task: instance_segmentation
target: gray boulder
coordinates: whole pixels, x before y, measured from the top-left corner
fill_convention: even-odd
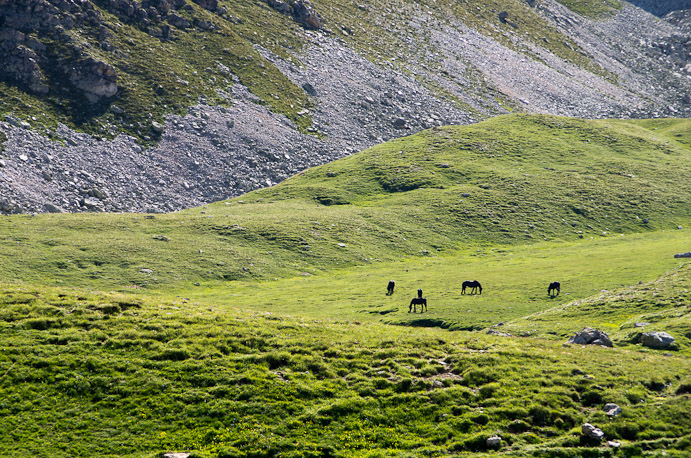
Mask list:
[[[296,21],[308,29],[318,30],[324,26],[325,21],[309,2],[302,0],[297,0],[293,5],[293,15]]]
[[[489,448],[493,448],[498,447],[501,443],[502,439],[500,436],[494,435],[486,439],[486,443]]]
[[[674,345],[675,340],[672,336],[665,332],[645,332],[637,335],[634,339],[634,343],[640,343],[644,346],[655,349],[665,349],[669,348],[673,343]]]
[[[622,409],[616,404],[612,403],[608,403],[604,406],[604,410],[607,416],[613,417],[617,416],[622,413]]]
[[[604,438],[604,434],[602,430],[588,423],[582,425],[582,433],[590,438],[600,441]]]
[[[691,258],[691,252],[687,252],[683,253],[678,253],[674,255],[674,258]]]
[[[81,65],[71,69],[70,80],[75,87],[82,90],[87,99],[94,104],[102,98],[113,97],[117,92],[117,73],[114,67],[107,63],[90,58]]]
[[[610,347],[614,347],[607,334],[599,330],[587,327],[581,331],[567,341],[568,344],[587,345],[598,345]]]

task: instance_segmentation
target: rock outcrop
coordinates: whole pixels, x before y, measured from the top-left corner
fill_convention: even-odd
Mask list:
[[[602,331],[587,327],[581,331],[567,341],[568,344],[587,345],[597,345],[609,347],[613,347],[613,344],[607,334]]]

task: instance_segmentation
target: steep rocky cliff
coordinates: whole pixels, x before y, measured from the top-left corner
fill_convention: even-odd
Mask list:
[[[686,116],[691,113],[691,2],[592,0],[575,5],[565,0],[494,0],[490,2],[381,0],[345,1],[131,0],[0,0],[0,212],[48,211],[169,211],[226,198],[277,182],[309,166],[330,161],[388,139],[442,124],[467,124],[501,113],[520,111],[592,118]]]

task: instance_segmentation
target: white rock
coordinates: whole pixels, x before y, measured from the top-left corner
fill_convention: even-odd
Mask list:
[[[499,446],[502,440],[503,439],[499,436],[496,435],[489,437],[486,442],[487,446],[490,447],[495,447]]]

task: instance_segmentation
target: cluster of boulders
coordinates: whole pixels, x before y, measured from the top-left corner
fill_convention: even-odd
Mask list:
[[[101,13],[89,2],[75,2],[63,0],[31,0],[26,2],[0,1],[0,53],[3,57],[0,61],[0,78],[17,85],[34,94],[44,95],[49,93],[52,85],[66,89],[70,86],[92,103],[114,96],[118,90],[117,84],[118,76],[114,67],[107,62],[96,59],[93,55],[70,31],[76,28],[83,30],[89,28],[97,29],[103,28],[100,17]],[[62,52],[56,52],[57,48],[62,48]]]
[[[599,345],[609,347],[613,347],[612,342],[607,334],[602,331],[588,327],[586,327],[568,340],[567,343],[581,345]]]
[[[325,20],[307,0],[297,0],[292,2],[280,0],[265,0],[270,7],[282,14],[290,16],[297,22],[307,29],[316,30],[323,28],[325,24]]]
[[[646,347],[654,349],[675,349],[677,345],[674,338],[666,332],[644,332],[635,334],[631,341],[633,343],[639,343]],[[588,327],[586,327],[568,340],[566,344],[589,345],[597,345],[609,347],[613,347],[612,341],[607,334],[602,331]],[[638,322],[634,327],[641,327]],[[642,323],[643,325],[648,323]]]
[[[76,37],[80,35],[88,36],[105,51],[120,52],[115,47],[113,38],[118,32],[103,16],[101,10],[88,1],[48,0],[31,0],[20,2],[0,0],[0,78],[12,83],[33,94],[44,95],[50,93],[53,86],[66,88],[70,86],[92,104],[107,101],[118,93],[118,74],[113,65],[89,49],[91,45]],[[146,33],[163,40],[171,39],[171,26],[182,29],[194,27],[208,31],[214,27],[211,22],[193,17],[194,7],[184,0],[104,0],[99,7],[115,15],[123,22],[136,26]],[[192,0],[201,7],[222,15],[226,13],[225,9],[219,6],[217,0]]]

